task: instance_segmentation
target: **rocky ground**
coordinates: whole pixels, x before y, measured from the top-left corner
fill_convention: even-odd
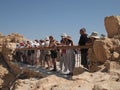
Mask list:
[[[105,65],[101,65],[100,68],[102,68],[98,71],[93,73],[94,72],[90,72],[86,71],[80,67],[75,69],[74,74],[74,75],[70,80],[70,77],[65,77],[65,75],[60,75],[60,73],[50,73],[52,74],[47,76],[47,77],[39,79],[40,78],[36,78],[24,79],[25,80],[21,79],[20,79],[15,82],[14,89],[12,90],[22,90],[20,89],[29,90],[27,89],[32,90],[120,90],[120,70],[118,70],[114,68],[118,68],[120,69],[120,68],[117,63],[113,62],[109,62],[110,66],[111,67],[115,66],[114,67],[113,69],[112,67],[108,73],[108,71],[105,67]]]

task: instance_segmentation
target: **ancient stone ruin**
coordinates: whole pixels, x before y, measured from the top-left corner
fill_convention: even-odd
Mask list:
[[[14,62],[13,61],[13,57],[16,46],[16,42],[20,42],[21,40],[25,40],[25,39],[22,35],[16,34],[13,33],[7,36],[5,36],[2,34],[0,34],[0,52],[4,59],[7,64],[12,71],[16,75],[22,71],[30,78],[26,79],[19,79],[11,86],[12,88],[12,90],[45,90],[120,90],[120,41],[119,37],[120,33],[120,16],[108,16],[110,17],[105,17],[105,26],[108,36],[109,37],[102,38],[98,40],[95,41],[92,48],[89,49],[88,56],[89,60],[94,61],[93,65],[90,69],[90,71],[81,70],[83,71],[81,73],[80,69],[82,68],[76,68],[74,71],[74,73],[80,73],[78,74],[73,76],[72,79],[73,80],[68,80],[61,77],[57,77],[56,75],[50,75],[46,77],[39,72],[35,72],[34,70],[30,70],[29,68],[22,68],[17,64]],[[9,73],[9,70],[3,67],[1,67],[2,65],[0,67],[1,71],[2,70],[0,73],[0,88],[4,87],[2,86],[5,81],[4,77]],[[3,60],[2,58],[1,61]]]

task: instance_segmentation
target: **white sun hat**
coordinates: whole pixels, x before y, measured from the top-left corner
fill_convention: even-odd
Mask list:
[[[45,38],[45,41],[49,41],[49,37],[47,35]]]
[[[61,37],[66,38],[67,36],[67,34],[66,33],[62,33]]]
[[[90,36],[90,39],[92,37],[98,39],[99,38],[101,37],[99,37],[97,32],[92,32]]]

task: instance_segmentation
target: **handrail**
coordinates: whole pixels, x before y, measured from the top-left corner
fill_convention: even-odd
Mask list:
[[[62,46],[48,47],[37,47],[23,48],[15,48],[17,49],[14,51],[19,51],[22,50],[20,51],[25,50],[48,50],[61,49],[79,49],[88,48],[92,48],[92,46],[88,46],[84,45],[86,46]]]

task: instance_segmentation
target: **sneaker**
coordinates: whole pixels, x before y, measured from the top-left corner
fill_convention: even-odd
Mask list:
[[[64,71],[60,70],[57,72],[61,73]]]
[[[58,71],[56,69],[52,69],[51,71]]]
[[[44,68],[47,69],[49,69],[49,67]]]
[[[66,75],[74,76],[73,75],[73,73],[71,72],[67,74]]]

